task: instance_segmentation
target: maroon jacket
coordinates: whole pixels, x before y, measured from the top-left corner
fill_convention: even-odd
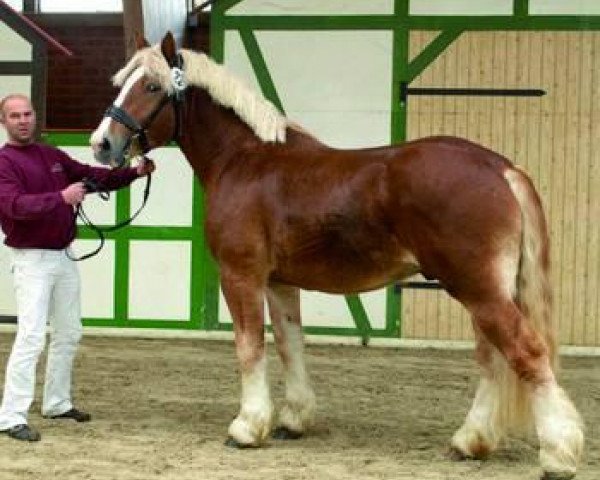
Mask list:
[[[6,144],[0,149],[0,225],[6,236],[4,243],[11,247],[20,248],[63,249],[71,243],[75,235],[73,207],[65,203],[60,192],[69,185],[86,177],[94,180],[110,191],[129,185],[138,175],[134,168],[111,170],[79,163],[57,148],[38,143],[29,145],[21,146]]]

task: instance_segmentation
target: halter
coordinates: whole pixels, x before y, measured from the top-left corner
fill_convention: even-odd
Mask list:
[[[129,148],[133,140],[137,139],[138,143],[144,154],[151,150],[147,136],[147,131],[150,125],[162,110],[167,103],[171,103],[174,109],[175,115],[175,125],[171,136],[170,141],[177,140],[181,134],[181,106],[187,86],[183,69],[183,58],[179,52],[169,64],[171,71],[171,84],[175,92],[166,94],[161,101],[144,122],[141,124],[122,108],[114,104],[109,107],[105,112],[104,117],[109,117],[127,128],[133,133],[129,138],[123,147],[118,158],[120,159],[118,167],[122,167],[125,162],[124,155],[125,151]]]

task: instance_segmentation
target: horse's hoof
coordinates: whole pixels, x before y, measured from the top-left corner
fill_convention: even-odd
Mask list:
[[[245,449],[254,447],[254,445],[241,443],[234,439],[234,438],[230,436],[225,440],[224,445],[231,448],[241,449]]]
[[[448,450],[447,455],[450,460],[459,462],[460,461],[465,461],[470,459],[471,457],[468,456],[462,452],[462,451],[455,447],[451,446]]]
[[[542,477],[541,475],[540,480],[570,480],[574,478],[575,477],[575,473],[567,472],[543,472]]]
[[[284,426],[278,426],[272,433],[272,438],[279,440],[293,440],[301,438],[304,433],[291,430]]]

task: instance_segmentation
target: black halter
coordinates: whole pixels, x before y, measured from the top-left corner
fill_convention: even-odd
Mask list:
[[[170,141],[176,140],[180,137],[181,131],[181,106],[184,94],[184,90],[175,90],[174,93],[166,94],[161,101],[144,122],[141,124],[122,108],[113,104],[105,112],[104,117],[109,117],[121,124],[131,131],[132,134],[123,147],[118,158],[120,158],[119,167],[123,166],[125,151],[130,147],[133,140],[137,139],[138,143],[144,154],[151,150],[147,135],[147,131],[150,125],[162,110],[166,104],[171,103],[173,107],[175,115],[175,124]],[[183,59],[181,54],[177,54],[169,67],[183,69]]]

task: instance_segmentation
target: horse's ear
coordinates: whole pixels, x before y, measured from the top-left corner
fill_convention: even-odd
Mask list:
[[[169,30],[162,40],[161,45],[161,50],[168,64],[171,65],[173,60],[177,54],[177,49],[175,40],[171,32]]]
[[[135,39],[135,41],[136,49],[139,50],[150,46],[149,42],[146,39],[142,34],[136,31],[134,35]]]

